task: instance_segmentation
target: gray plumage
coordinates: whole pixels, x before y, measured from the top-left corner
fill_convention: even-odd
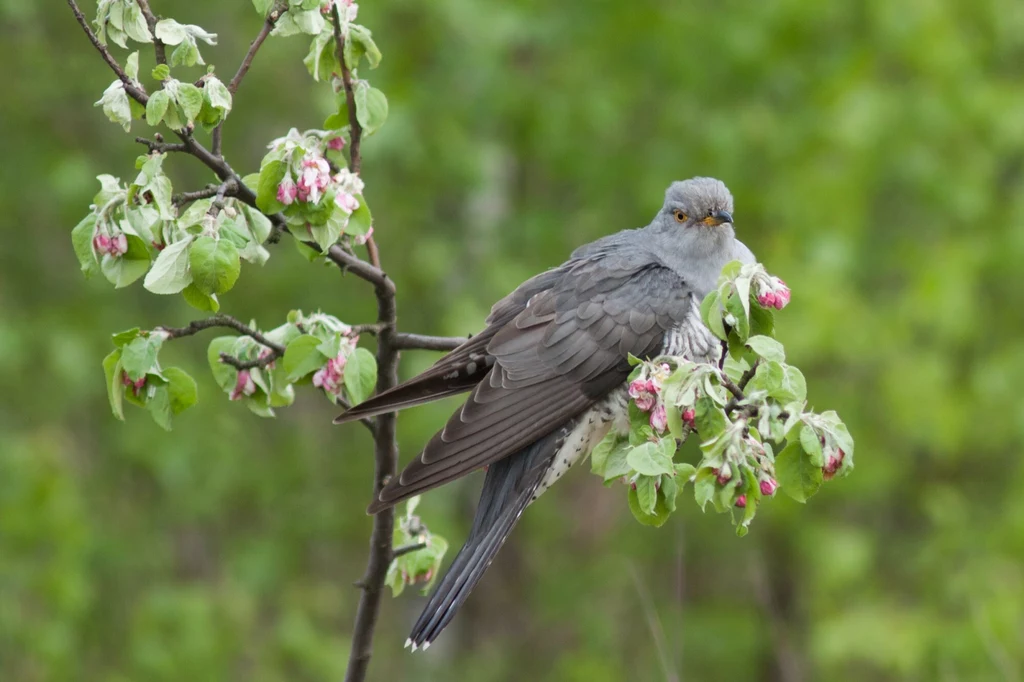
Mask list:
[[[344,413],[336,423],[371,416],[466,391],[471,396],[399,476],[387,484],[369,508],[370,514],[489,465],[477,514],[469,538],[431,598],[409,639],[414,646],[428,646],[447,624],[493,558],[527,505],[593,447],[610,428],[625,426],[625,382],[631,370],[627,356],[650,358],[666,353],[690,355],[695,360],[713,357],[719,349],[699,317],[699,302],[714,287],[723,265],[733,259],[754,262],[753,254],[735,238],[732,224],[733,198],[723,183],[710,178],[696,178],[670,185],[662,208],[648,227],[619,232],[578,248],[563,265],[531,278],[493,307],[484,330],[420,375]]]

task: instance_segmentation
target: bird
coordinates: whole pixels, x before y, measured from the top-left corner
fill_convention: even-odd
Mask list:
[[[441,358],[426,371],[342,413],[335,424],[387,413],[465,392],[470,396],[400,474],[386,483],[367,511],[373,514],[480,469],[487,469],[480,498],[467,540],[429,598],[406,643],[411,649],[428,648],[453,618],[505,542],[526,508],[597,445],[611,429],[628,434],[628,377],[632,369],[629,356],[650,360],[660,356],[681,356],[692,361],[718,362],[722,344],[701,321],[700,304],[716,285],[723,266],[730,261],[755,262],[754,254],[734,236],[732,195],[722,181],[698,176],[668,186],[662,207],[646,227],[623,230],[577,248],[563,264],[532,277],[494,305],[483,330]]]

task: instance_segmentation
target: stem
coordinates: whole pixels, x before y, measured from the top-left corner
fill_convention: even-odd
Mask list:
[[[157,18],[150,8],[148,0],[138,0],[138,4],[146,20],[151,34],[152,34],[154,43],[154,51],[155,59],[158,64],[167,64],[165,47],[164,43],[157,37],[155,29],[157,22]]]
[[[179,338],[194,335],[201,331],[211,328],[218,327],[231,328],[243,335],[250,337],[262,345],[270,349],[279,356],[283,356],[285,347],[268,339],[257,330],[250,328],[234,317],[224,314],[217,314],[207,318],[194,321],[185,327],[178,328],[161,327],[157,329],[167,333],[169,338]]]
[[[413,544],[405,545],[394,549],[393,554],[393,558],[397,558],[406,554],[414,552],[427,547],[427,543],[423,542]]]
[[[395,336],[394,342],[396,347],[402,349],[411,349],[441,351],[451,351],[465,343],[469,339],[465,337],[449,337],[433,336],[404,333],[400,333]]]

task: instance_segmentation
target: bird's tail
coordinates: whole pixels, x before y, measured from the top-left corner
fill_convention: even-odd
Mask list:
[[[516,453],[491,465],[488,469],[475,518],[468,539],[441,580],[413,628],[406,645],[415,649],[428,647],[448,624],[480,579],[509,535],[525,509],[529,504],[564,436],[563,430],[558,430]]]

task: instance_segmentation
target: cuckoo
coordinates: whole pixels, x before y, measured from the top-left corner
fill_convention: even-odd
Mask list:
[[[717,361],[722,346],[701,321],[700,302],[716,285],[722,266],[731,261],[755,262],[752,252],[734,236],[732,195],[720,180],[698,177],[669,185],[662,208],[647,227],[617,232],[576,249],[565,263],[531,278],[493,306],[484,329],[421,374],[347,411],[334,421],[341,423],[413,406],[468,391],[468,399],[397,477],[387,483],[367,510],[372,514],[477,470],[486,469],[480,500],[468,539],[433,592],[408,641],[414,649],[429,646],[452,619],[495,556],[528,505],[580,460],[612,429],[628,433],[627,382],[630,355],[646,359],[664,355],[682,356],[693,361]]]

